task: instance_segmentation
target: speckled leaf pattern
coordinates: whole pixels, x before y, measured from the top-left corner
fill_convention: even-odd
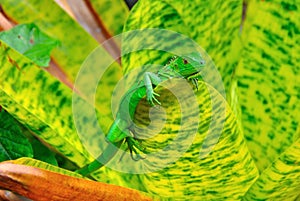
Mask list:
[[[109,54],[103,49],[99,47],[92,52],[83,64],[74,86],[80,93],[79,97],[74,94],[74,98],[72,104],[77,130],[82,140],[90,149],[91,153],[99,153],[103,145],[98,143],[100,142],[95,139],[99,139],[99,136],[107,134],[109,128],[113,121],[112,111],[111,113],[112,106],[111,101],[113,92],[118,82],[122,78],[122,73],[120,68]],[[94,118],[93,114],[95,111],[94,105],[97,109],[96,112],[98,117]],[[102,132],[97,130],[98,126],[104,131]],[[81,97],[85,97],[84,101]]]
[[[55,1],[24,0],[2,0],[1,4],[7,15],[18,23],[30,23],[34,22],[41,30],[50,36],[60,41],[61,45],[53,51],[51,55],[67,75],[70,80],[74,81],[81,65],[90,52],[99,44],[76,22],[55,3]]]
[[[240,36],[242,35],[240,31],[242,16],[242,0],[231,0],[225,1],[219,0],[213,1],[205,0],[185,1],[183,4],[181,1],[171,0],[165,0],[177,10],[185,24],[189,29],[189,36],[197,42],[210,56],[213,60],[222,77],[226,92],[229,97],[230,91],[229,87],[231,80],[231,76],[238,62],[241,55],[242,45]],[[226,99],[230,102],[230,98]]]
[[[247,191],[258,176],[258,171],[251,157],[242,134],[239,129],[235,117],[224,99],[217,91],[201,82],[199,82],[199,92],[195,92],[196,103],[194,103],[199,109],[199,113],[195,112],[191,101],[195,101],[192,97],[180,97],[186,101],[179,100],[167,89],[159,87],[154,90],[160,94],[160,99],[162,106],[149,109],[149,105],[143,98],[138,107],[135,117],[136,129],[135,127],[136,136],[141,137],[146,137],[153,136],[142,142],[148,151],[155,152],[160,151],[160,157],[155,159],[147,157],[143,160],[145,163],[140,169],[147,170],[151,170],[162,166],[161,161],[172,156],[180,155],[179,159],[160,170],[152,173],[133,175],[118,172],[104,168],[94,174],[99,180],[128,187],[132,187],[149,193],[154,197],[161,199],[171,199],[214,200],[227,198],[233,200],[240,199]],[[213,127],[211,123],[212,115],[212,109],[211,100],[215,102],[216,106],[214,115],[219,119],[225,118],[225,121],[222,133],[218,143],[212,152],[208,156],[203,159],[199,159],[199,153],[204,139],[210,131],[221,132],[217,127]],[[121,152],[112,161],[118,166],[127,163],[124,169],[129,168],[134,172],[136,162],[129,159],[121,159],[123,164],[120,164]],[[171,145],[174,148],[168,151],[162,149],[173,142],[179,132],[186,133],[179,137],[179,144]],[[185,85],[177,84],[172,84],[171,80],[171,87],[167,87],[172,91],[186,91]],[[182,114],[182,108],[180,104],[185,104],[189,109],[183,112],[187,121],[181,122]],[[153,121],[149,127],[149,111],[151,115]],[[194,130],[196,133],[195,139],[190,139]],[[211,142],[218,135],[214,134],[210,138]],[[199,120],[199,125],[193,124],[194,120]],[[185,146],[189,147],[186,151],[182,150]],[[211,89],[209,94],[207,87]],[[165,118],[160,115],[166,114]],[[190,147],[188,143],[192,143]]]
[[[123,27],[127,18],[129,14],[129,10],[124,0],[90,0],[90,2],[101,20],[107,28],[111,35],[117,35],[122,33]]]
[[[224,198],[237,199],[242,197],[257,177],[258,173],[243,139],[243,135],[239,132],[236,121],[231,110],[227,109],[225,127],[221,138],[213,153],[203,160],[197,158],[206,133],[208,128],[208,120],[211,114],[209,110],[209,99],[205,99],[202,94],[198,93],[197,97],[204,116],[200,117],[199,133],[191,148],[175,163],[158,172],[141,176],[141,180],[145,183],[146,190],[157,196],[165,198],[188,199],[220,199]],[[147,28],[158,28],[171,30],[192,37],[198,42],[201,47],[210,48],[208,52],[212,58],[218,57],[219,61],[218,66],[224,80],[230,78],[231,72],[239,57],[233,54],[238,53],[237,48],[240,48],[238,40],[233,40],[238,34],[239,30],[241,1],[215,1],[211,3],[200,4],[199,1],[194,1],[182,3],[178,1],[146,1],[141,0],[133,9],[128,19],[125,27],[125,31]],[[161,148],[169,142],[178,129],[178,118],[180,118],[180,114],[176,113],[176,104],[169,102],[171,101],[168,93],[162,91],[160,100],[165,101],[165,106],[170,113],[171,118],[157,137],[146,142],[147,148],[151,147],[154,150]],[[122,62],[125,73],[129,72],[132,68],[141,66],[149,63],[156,63],[161,64],[165,63],[170,55],[156,51],[140,51],[129,54],[122,58]],[[150,110],[139,108],[136,118],[143,123]],[[224,32],[224,37],[217,37],[212,40],[206,37],[214,35],[218,32]],[[170,40],[161,42],[170,45],[175,44],[181,41]],[[124,39],[122,48],[125,52],[133,46],[127,47]],[[214,23],[221,18],[226,19],[223,24]],[[147,38],[143,38],[137,41],[143,43],[147,43]],[[234,51],[230,52],[230,45],[236,45]],[[200,22],[194,22],[195,18],[204,20]],[[216,5],[220,9],[220,12],[215,12]],[[221,60],[225,57],[230,57],[230,60]],[[233,23],[225,23],[229,20],[235,21]],[[234,178],[230,183],[227,178]],[[151,42],[151,35],[148,40]],[[212,13],[210,9],[215,10]],[[224,186],[226,182],[226,189]]]
[[[297,123],[299,118],[296,113],[291,111],[296,111],[298,95],[296,88],[293,92],[290,83],[290,79],[292,79],[295,87],[297,86],[297,68],[296,64],[300,62],[296,52],[299,52],[299,37],[294,35],[299,34],[299,23],[295,21],[300,17],[298,16],[296,2],[283,2],[275,3],[250,1],[249,13],[247,18],[251,19],[242,31],[246,33],[243,39],[238,37],[241,17],[242,1],[216,1],[209,3],[202,1],[205,6],[199,6],[198,1],[193,1],[182,4],[178,1],[167,1],[159,5],[154,2],[140,1],[134,9],[129,17],[125,30],[130,30],[140,28],[167,27],[171,29],[173,25],[166,22],[165,18],[159,22],[158,12],[154,11],[158,7],[168,11],[167,13],[160,12],[162,16],[172,13],[178,13],[173,15],[168,15],[176,19],[174,23],[179,25],[185,25],[185,29],[191,25],[191,35],[200,45],[204,46],[206,51],[210,54],[220,71],[227,88],[231,79],[231,73],[240,58],[241,51],[240,40],[247,42],[244,54],[241,62],[236,74],[239,81],[237,84],[233,83],[232,97],[230,97],[235,114],[239,115],[243,110],[242,125],[246,124],[246,139],[250,141],[249,145],[252,151],[256,160],[259,160],[259,168],[265,167],[274,159],[297,138],[298,134]],[[270,59],[270,52],[274,52],[275,64],[284,63],[282,70],[278,71],[275,66],[271,67],[266,76],[265,71],[261,66],[271,64],[270,61],[256,63],[256,67],[251,73],[244,70],[240,71],[242,62],[245,69],[250,69],[254,65],[253,58],[259,56],[266,60]],[[142,64],[151,61],[165,61],[148,55],[145,59],[135,53],[130,55],[128,60],[124,59],[125,73],[134,66],[134,63]],[[269,127],[271,131],[268,136],[271,140],[265,144],[266,135],[261,135]],[[277,41],[280,45],[275,46],[280,50],[276,53],[270,44]],[[265,108],[260,103],[265,102],[272,103],[272,106]],[[266,100],[264,96],[266,92],[272,97],[272,100]],[[276,129],[278,126],[286,123],[290,124],[282,129]],[[241,110],[235,105],[239,100],[241,104]],[[153,20],[147,20],[147,14],[152,15]],[[241,99],[237,99],[235,94],[239,95],[243,94]],[[288,96],[284,95],[288,90],[292,93]],[[251,103],[253,97],[257,97],[257,101]],[[275,95],[271,95],[272,90],[275,89]],[[268,154],[272,155],[269,159],[265,156]],[[297,174],[288,176],[297,178]],[[182,14],[182,21],[177,17]],[[207,19],[208,26],[202,18]],[[174,5],[176,9],[172,9],[170,5]],[[269,26],[269,30],[261,26]],[[270,126],[270,122],[274,122],[274,126]],[[256,190],[252,190],[253,195],[255,195]],[[266,193],[263,198],[269,198]],[[274,133],[279,130],[282,134]],[[255,51],[256,44],[259,51]],[[247,108],[248,103],[253,106]],[[297,183],[294,183],[293,187],[297,187]],[[170,3],[169,7],[164,3]],[[162,178],[158,175],[157,180]],[[208,36],[214,40],[207,39]],[[256,89],[262,93],[255,92]],[[287,80],[280,80],[285,77]],[[275,27],[273,22],[277,22]],[[281,30],[278,34],[276,30]],[[257,118],[263,114],[262,118]],[[260,120],[262,124],[257,124]],[[256,142],[256,146],[251,147]],[[284,186],[280,191],[284,191]],[[233,20],[229,23],[228,24],[228,20]],[[197,19],[201,20],[196,23]],[[273,88],[272,84],[277,87]],[[227,19],[223,21],[219,19]],[[275,37],[279,34],[279,38]],[[269,41],[265,40],[269,37]],[[287,43],[283,46],[283,42]],[[254,155],[256,151],[258,155]],[[274,112],[268,113],[273,110]]]
[[[11,160],[26,156],[29,157],[33,157],[33,152],[31,144],[29,142],[26,137],[22,134],[21,130],[13,117],[6,112],[7,111],[2,110],[1,112],[0,110],[0,161]]]
[[[193,1],[185,1],[185,2],[173,0],[156,1],[140,0],[133,8],[129,16],[125,26],[125,31],[147,28],[159,28],[171,30],[184,34],[194,40],[212,57],[214,62],[222,77],[227,94],[229,91],[229,87],[232,73],[239,59],[241,51],[240,27],[242,12],[242,0],[224,1],[203,1],[199,0]],[[134,64],[145,64],[152,60],[158,63],[164,63],[167,59],[165,55],[160,52],[158,56],[151,52],[151,54],[145,51],[140,54],[147,57],[137,56],[138,53],[130,54],[128,60],[126,57],[122,60],[125,72],[128,72],[128,68],[133,68]]]
[[[19,23],[34,22],[44,31],[48,34],[61,41],[61,46],[54,51],[53,52],[52,56],[64,70],[71,80],[74,81],[79,69],[86,58],[97,46],[97,42],[90,36],[58,6],[56,5],[54,1],[16,1],[6,0],[1,4],[8,15]],[[111,106],[109,101],[103,103],[103,98],[107,97],[111,97],[110,95],[112,91],[108,86],[115,86],[114,82],[119,80],[121,73],[120,67],[116,62],[112,66],[113,71],[109,71],[110,75],[101,80],[100,86],[102,90],[98,90],[95,96],[96,98],[96,107],[100,110],[106,111],[102,117],[101,115],[101,126],[107,127],[112,121],[110,110]],[[21,103],[18,107],[24,107]],[[54,96],[56,92],[51,92]],[[51,137],[50,133],[47,138]],[[98,56],[98,60],[102,58]],[[69,110],[71,110],[71,102]],[[60,93],[55,95],[60,96]],[[28,13],[32,13],[29,16]],[[57,16],[61,16],[58,19]],[[75,44],[74,41],[78,41]],[[51,136],[55,138],[55,135]]]
[[[255,183],[249,190],[245,196],[245,200],[289,200],[293,201],[300,195],[299,191],[300,187],[300,138],[292,145],[275,161],[269,167],[264,170],[259,178]]]
[[[173,150],[160,152],[160,160],[179,154],[180,158],[159,171],[143,175],[143,181],[148,191],[153,194],[165,199],[217,200],[220,199],[236,200],[242,198],[251,185],[257,178],[258,172],[249,152],[242,134],[239,129],[237,122],[233,113],[223,97],[214,89],[202,82],[199,82],[199,90],[195,94],[197,103],[195,103],[199,108],[200,113],[196,113],[191,103],[194,99],[188,96],[184,98],[184,101],[178,99],[169,91],[183,91],[187,89],[182,85],[175,85],[167,88],[170,90],[162,89],[158,90],[161,96],[159,100],[161,101],[166,115],[165,123],[161,131],[157,134],[148,127],[146,131],[153,137],[148,139],[143,142],[146,147],[153,152],[160,151],[166,146],[172,146],[171,144],[183,130],[185,134],[180,136],[180,145]],[[203,140],[210,131],[212,131],[210,138],[217,137],[218,128],[213,126],[211,123],[213,115],[217,115],[218,119],[222,119],[224,114],[225,120],[224,125],[218,142],[211,153],[207,157],[200,159],[199,152],[202,148]],[[136,115],[136,120],[138,126],[148,124],[144,121],[148,119],[149,109],[147,102],[141,102]],[[182,150],[185,144],[191,142],[190,136],[192,135],[191,131],[194,126],[193,119],[199,119],[199,123],[196,135],[192,142],[191,146],[184,152]],[[161,165],[151,161],[145,168],[151,168]],[[212,108],[211,101],[214,101],[217,106],[212,113]],[[183,111],[184,109],[182,104],[189,104],[187,111]],[[153,121],[159,121],[160,118],[154,114]],[[139,135],[145,135],[145,130],[141,131],[137,130]],[[184,113],[188,114],[188,117],[184,117]],[[186,123],[183,118],[189,119]]]
[[[194,40],[210,55],[222,76],[226,91],[228,104],[218,89],[212,87],[201,81],[199,86],[199,90],[195,92],[196,102],[187,97],[184,104],[197,103],[200,114],[191,109],[187,111],[189,119],[200,119],[195,138],[191,142],[189,138],[194,124],[180,122],[180,102],[166,89],[160,86],[155,91],[160,94],[161,107],[150,108],[148,103],[143,99],[138,107],[135,123],[141,127],[134,128],[137,136],[152,136],[142,142],[152,154],[166,147],[171,146],[179,131],[183,129],[187,135],[181,137],[178,149],[163,149],[156,162],[149,157],[144,159],[143,171],[162,166],[161,162],[173,155],[180,157],[160,170],[150,173],[137,175],[123,173],[104,167],[93,175],[97,180],[144,191],[162,199],[203,200],[299,200],[300,178],[299,103],[300,91],[298,78],[300,58],[300,23],[299,0],[278,0],[272,1],[250,0],[245,23],[240,30],[242,14],[242,0],[214,1],[203,0],[187,1],[168,0],[160,1],[140,0],[129,14],[122,1],[116,8],[117,1],[108,1],[90,0],[102,19],[113,19],[104,22],[112,34],[120,33],[125,17],[129,15],[124,31],[147,28],[156,28],[172,30],[186,35]],[[8,47],[5,43],[0,42],[0,104],[17,119],[53,147],[80,166],[88,163],[91,159],[77,135],[71,113],[72,92],[21,55]],[[73,82],[80,66],[90,52],[97,46],[96,42],[52,1],[22,0],[3,0],[1,4],[8,15],[19,23],[35,21],[39,27],[49,35],[63,42],[62,46],[54,51],[52,56],[66,72]],[[122,77],[118,64],[113,64],[102,78],[96,92],[96,105],[100,124],[105,134],[113,120],[111,100],[114,88]],[[146,64],[165,64],[171,54],[153,50],[143,50],[126,55],[121,59],[125,75],[132,70]],[[203,159],[199,158],[199,152],[209,131],[221,131],[211,125],[213,115],[222,115],[223,105],[226,109],[224,114],[225,120],[221,135],[213,151]],[[83,126],[88,122],[92,124],[89,130],[92,134],[86,143],[96,151],[103,146],[94,140],[98,134],[95,129],[97,123],[82,115],[80,120]],[[122,51],[129,52],[134,49],[132,41],[123,40]],[[145,44],[152,43],[153,38],[143,38],[136,35],[135,41]],[[180,41],[166,39],[167,46],[176,44],[180,47]],[[88,101],[93,100],[93,88],[85,94]],[[211,99],[215,100],[217,113],[212,113]],[[106,59],[99,57],[88,62],[96,64]],[[138,163],[128,159],[123,168]],[[117,156],[112,162],[122,164],[121,156]],[[98,77],[87,78],[86,83],[97,81]],[[207,141],[211,143],[218,137],[213,134]],[[182,86],[177,86],[174,91],[186,91]],[[186,151],[182,148],[192,142]],[[152,122],[149,124],[149,111]]]
[[[161,33],[157,32],[149,33],[138,32],[138,34],[127,35],[123,38],[122,45],[122,51],[131,54],[125,54],[122,58],[122,62],[123,70],[124,74],[128,73],[131,69],[140,67],[146,64],[165,64],[173,55],[169,53],[157,50],[161,44],[166,47],[176,48],[177,43],[180,49],[181,42],[171,37],[173,36],[168,34],[167,39],[165,39],[162,32],[160,42],[153,41],[152,35]],[[145,1],[141,0],[132,9],[124,27],[124,31],[138,30],[139,29],[154,28],[167,29],[182,34],[188,35],[185,25],[183,21],[178,13],[174,8],[164,1]],[[137,46],[151,47],[151,50],[140,50],[136,52],[134,50],[138,47],[134,47]],[[173,40],[166,40],[170,37]],[[153,42],[158,44],[152,45]]]
[[[299,124],[300,116],[298,115],[300,99],[299,82],[298,73],[299,75],[300,49],[300,44],[299,1],[250,1],[245,30],[247,34],[244,39],[246,43],[242,58],[236,70],[236,74],[234,78],[237,82],[237,93],[242,113],[241,114],[242,123],[249,148],[254,159],[261,172],[260,176],[256,183],[252,186],[245,196],[245,200],[295,200],[299,195],[300,184],[299,179],[300,174],[299,169],[300,165],[299,146]]]
[[[294,1],[279,1],[273,2],[265,1],[250,1],[248,14],[252,20],[251,26],[246,24],[245,32],[249,32],[244,40],[247,41],[239,65],[236,70],[235,78],[237,81],[239,103],[241,107],[241,114],[242,124],[249,148],[254,158],[259,169],[262,171],[282,153],[298,138],[300,115],[299,117],[300,94],[299,83],[300,41],[300,21],[299,2]]]
[[[80,67],[84,64],[85,60],[91,61],[91,58],[88,57],[93,50],[97,47],[97,42],[66,13],[53,1],[38,1],[32,0],[26,1],[4,0],[1,4],[8,15],[13,19],[19,23],[25,23],[34,21],[40,29],[52,37],[57,39],[61,42],[60,46],[53,51],[51,55],[54,59],[64,71],[70,79],[70,80],[74,82],[79,73]],[[101,119],[100,123],[101,127],[108,128],[112,121],[111,110],[110,112],[111,104],[109,101],[102,101],[110,98],[114,87],[121,76],[121,69],[117,62],[114,62],[108,72],[109,76],[105,76],[101,79],[97,77],[96,81],[100,80],[99,87],[95,95],[95,105],[97,109],[102,111]],[[101,56],[97,55],[95,62],[100,62],[99,67],[102,61],[107,58],[101,54]],[[103,48],[98,46],[101,52],[106,52]],[[84,90],[88,89],[90,85],[88,82]]]
[[[25,165],[29,166],[36,167],[47,170],[58,173],[75,177],[82,178],[82,176],[81,175],[65,169],[60,168],[45,162],[43,162],[39,160],[34,159],[25,157],[23,157],[16,160],[10,161],[10,162],[14,164]]]
[[[80,165],[86,162],[89,156],[83,147],[78,137],[73,121],[71,104],[72,98],[72,91],[64,85],[59,82],[45,71],[36,66],[29,60],[15,51],[8,47],[2,40],[0,44],[1,57],[0,82],[0,104],[19,121],[31,130],[50,145],[54,147],[60,152],[73,161]]]

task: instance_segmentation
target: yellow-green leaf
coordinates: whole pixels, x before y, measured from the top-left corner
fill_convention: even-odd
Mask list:
[[[251,153],[255,160],[260,171],[262,171],[266,168],[297,139],[300,119],[299,112],[300,98],[299,81],[300,35],[300,14],[298,4],[294,1],[285,0],[276,2],[262,1],[250,1],[249,6],[248,15],[251,19],[249,27],[246,20],[245,32],[249,32],[245,38],[246,44],[241,59],[237,68],[235,77],[238,88],[237,93],[241,109],[241,116],[244,133]],[[290,10],[283,6],[285,4],[293,5],[298,10]]]
[[[34,22],[41,30],[50,36],[59,40],[61,43],[60,47],[54,50],[51,55],[71,81],[74,81],[82,63],[91,51],[99,44],[76,22],[55,3],[55,1],[26,0],[4,0],[0,2],[6,14],[12,19],[18,23],[30,23]]]
[[[35,65],[28,59],[12,49],[0,40],[0,53],[1,57],[0,62],[0,76],[0,104],[19,121],[50,145],[74,162],[80,165],[84,163],[88,160],[89,156],[82,144],[78,136],[73,122],[72,113],[72,91],[46,72]]]
[[[29,166],[36,167],[47,170],[58,173],[70,176],[81,178],[83,178],[81,175],[71,171],[66,170],[42,161],[30,158],[24,157],[20,158],[16,160],[8,161],[6,161],[15,164],[24,165]]]
[[[157,168],[161,166],[160,162],[169,161],[166,159],[177,155],[181,157],[164,168],[155,172],[144,174],[143,181],[148,192],[166,199],[218,200],[226,199],[231,200],[241,199],[258,176],[258,172],[246,145],[246,143],[237,121],[233,113],[223,97],[217,91],[207,84],[200,82],[198,92],[194,91],[195,97],[187,97],[178,94],[185,94],[188,89],[182,84],[171,87],[166,90],[159,91],[160,97],[166,118],[161,131],[157,133],[148,126],[144,130],[142,129],[138,134],[145,136],[145,132],[152,137],[144,141],[143,145],[154,152],[159,152],[158,159],[152,161],[150,160],[145,162],[145,169]],[[136,117],[138,126],[146,125],[148,103],[145,102],[138,108]],[[159,123],[162,119],[158,111],[157,116],[152,116],[152,123],[158,127],[155,120]],[[199,121],[195,137],[190,137],[194,134],[190,131],[196,126],[195,121]],[[199,152],[204,150],[209,153],[206,157],[200,158]],[[165,148],[171,146],[173,142],[179,147],[169,151]],[[192,145],[184,152],[182,150],[184,146],[189,143]],[[213,144],[219,136],[217,143],[211,150],[208,147]],[[199,109],[199,114],[193,106],[194,103]],[[189,104],[187,108],[182,105]],[[193,103],[193,98],[198,102]],[[189,121],[184,121],[186,117]],[[178,137],[181,141],[176,141]]]
[[[112,35],[116,35],[121,34],[127,17],[128,17],[129,13],[128,7],[126,5],[124,0],[113,0],[115,1],[109,0],[91,0],[90,2],[97,13],[99,17],[108,30]]]
[[[97,180],[143,190],[160,199],[191,199],[198,200],[229,199],[233,200],[241,199],[258,176],[258,171],[247,147],[241,131],[233,113],[223,97],[212,87],[202,82],[199,83],[199,91],[192,91],[190,85],[181,83],[177,84],[173,79],[169,84],[163,83],[161,87],[156,88],[155,92],[160,94],[159,101],[163,104],[159,107],[151,108],[145,98],[139,104],[135,117],[135,124],[134,128],[136,137],[143,137],[142,146],[155,155],[146,155],[145,159],[138,161],[133,161],[129,153],[125,154],[120,151],[107,166],[94,174]],[[209,153],[200,159],[200,153]],[[185,95],[186,91],[191,92],[190,96]]]
[[[185,35],[196,41],[210,56],[213,60],[222,77],[227,94],[229,94],[229,87],[231,79],[231,75],[238,62],[242,47],[240,37],[240,26],[242,15],[242,0],[232,1],[203,1],[199,0],[193,1],[176,1],[172,0],[158,1],[140,0],[133,8],[127,20],[124,31],[148,28],[155,28],[171,30]],[[126,74],[133,67],[155,62],[159,64],[165,63],[169,56],[162,52],[156,53],[152,51],[143,51],[139,53],[133,53],[123,58],[122,63]],[[173,38],[166,38],[164,42],[168,45],[175,43]],[[143,41],[146,45],[148,40],[151,42],[151,35],[147,38],[137,39]]]
[[[263,171],[258,179],[251,187],[245,196],[245,200],[295,200],[300,194],[299,190],[300,188],[300,138],[295,143],[288,148],[284,153],[280,155],[278,159],[275,161],[267,168]]]

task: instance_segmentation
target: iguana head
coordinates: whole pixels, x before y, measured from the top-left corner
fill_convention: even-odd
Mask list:
[[[171,59],[169,63],[169,67],[171,68],[185,78],[196,74],[200,72],[203,67],[204,67],[206,63],[205,61],[199,52],[194,52],[180,57],[176,56],[175,56]]]

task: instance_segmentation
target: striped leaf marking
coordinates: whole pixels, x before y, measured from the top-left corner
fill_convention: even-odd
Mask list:
[[[300,33],[300,19],[299,4],[291,1],[266,2],[260,1],[250,1],[248,14],[251,20],[251,26],[246,24],[245,31],[249,32],[246,41],[245,47],[242,58],[237,69],[235,78],[237,81],[238,90],[237,90],[242,113],[242,124],[249,148],[257,164],[258,168],[262,171],[267,167],[297,139],[300,118],[299,114],[300,96],[299,84]],[[289,10],[286,4],[298,10]]]
[[[254,183],[246,194],[244,200],[294,200],[300,195],[299,191],[300,185],[300,138],[292,145],[272,163],[269,167],[264,170],[256,182]]]
[[[47,73],[39,68],[26,58],[6,45],[4,42],[0,41],[0,48],[1,56],[0,60],[1,66],[0,73],[1,77],[0,86],[0,104],[4,108],[19,121],[31,130],[46,142],[71,160],[79,165],[84,164],[90,157],[82,145],[78,137],[73,121],[71,104],[72,98],[72,91]],[[11,59],[15,62],[10,62]]]

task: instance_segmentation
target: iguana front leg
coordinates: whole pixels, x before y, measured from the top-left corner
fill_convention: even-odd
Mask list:
[[[154,100],[157,104],[161,105],[161,104],[157,99],[155,96],[160,96],[159,94],[155,93],[153,89],[153,85],[157,86],[158,84],[162,82],[161,78],[156,74],[151,72],[146,72],[144,75],[144,84],[146,88],[146,98],[150,105],[153,106],[154,104]]]

